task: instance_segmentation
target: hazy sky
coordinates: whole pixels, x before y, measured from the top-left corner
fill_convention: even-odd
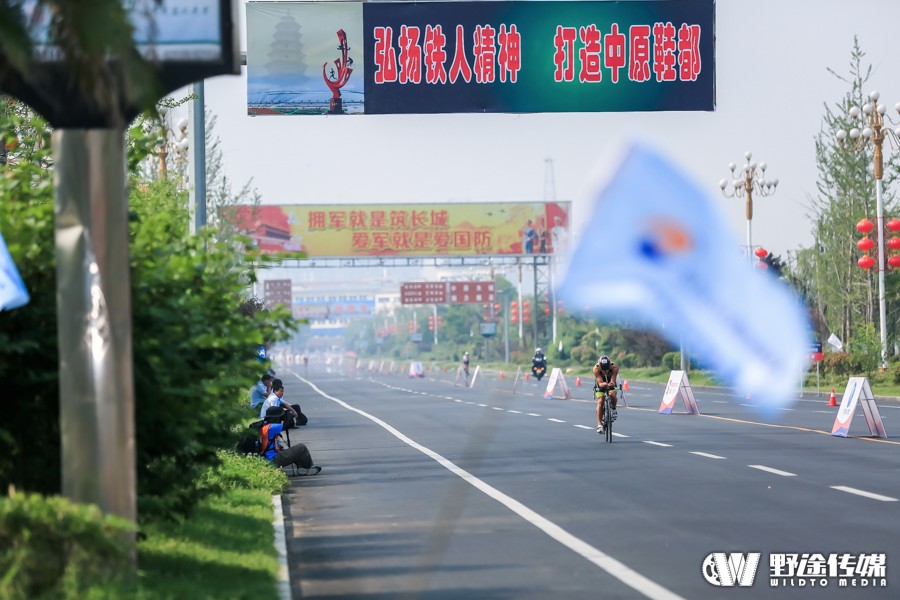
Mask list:
[[[874,69],[869,88],[878,89],[891,112],[900,95],[900,64],[894,31],[900,22],[900,3],[896,0],[719,0],[716,4],[716,69],[717,109],[713,112],[397,115],[248,117],[246,107],[246,75],[221,77],[206,82],[207,111],[218,116],[217,133],[221,139],[230,178],[239,184],[252,178],[265,203],[335,203],[541,200],[544,196],[546,158],[553,158],[556,200],[576,200],[585,177],[611,140],[634,133],[664,149],[719,201],[738,245],[745,243],[746,227],[744,200],[722,198],[717,182],[729,177],[728,162],[743,163],[746,150],[769,165],[767,176],[781,180],[776,195],[754,200],[753,243],[780,255],[811,243],[812,236],[806,208],[817,187],[813,139],[822,124],[823,104],[839,101],[848,87],[826,71],[828,67],[846,75],[855,34]],[[245,8],[241,8],[242,49],[246,47]],[[583,219],[587,211],[576,203],[574,219]]]

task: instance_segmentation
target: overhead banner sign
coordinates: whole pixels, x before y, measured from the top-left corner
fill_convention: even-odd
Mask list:
[[[516,203],[390,204],[343,205],[284,205],[240,206],[236,212],[236,226],[252,237],[254,245],[265,253],[282,253],[303,252],[310,257],[439,256],[517,254],[549,254],[566,252],[569,238],[569,202],[524,202]]]
[[[397,114],[488,112],[503,113],[662,111],[711,111],[715,109],[715,0],[624,0],[620,1],[344,2],[251,2],[247,4],[248,114],[253,115],[282,114]]]

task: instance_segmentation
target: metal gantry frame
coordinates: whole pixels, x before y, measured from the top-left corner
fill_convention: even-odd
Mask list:
[[[409,267],[463,267],[522,266],[547,267],[551,264],[552,254],[533,254],[505,255],[438,256],[343,257],[313,257],[301,259],[281,259],[279,266],[283,268],[348,268]]]
[[[334,268],[445,267],[530,267],[533,272],[534,311],[532,315],[532,339],[534,346],[543,346],[545,341],[556,341],[556,302],[553,278],[554,256],[550,254],[531,254],[505,255],[444,256],[423,256],[419,257],[403,256],[375,257],[312,257],[305,259],[285,259],[279,262],[281,268],[313,269]]]

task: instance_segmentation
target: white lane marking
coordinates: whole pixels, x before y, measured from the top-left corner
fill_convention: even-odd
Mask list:
[[[527,413],[526,412],[527,416],[540,417],[541,415],[537,413]]]
[[[726,404],[728,403],[727,401],[717,400],[712,401],[715,403],[721,403]]]
[[[516,414],[522,414],[522,411],[514,410],[509,409],[508,412]]]
[[[890,502],[898,501],[898,499],[891,497],[873,493],[846,486],[829,486],[833,489],[881,501]]]
[[[589,430],[593,431],[595,428],[579,424],[572,425],[577,428]]]
[[[748,465],[748,467],[760,470],[782,476],[787,477],[792,477],[796,476],[796,474],[784,471],[761,465]]]
[[[696,451],[691,451],[690,453],[695,455],[709,458],[714,459],[725,459],[726,457],[708,453]]]
[[[458,403],[462,403],[462,400],[456,399],[452,399],[453,401]]]
[[[546,420],[553,422],[561,423],[565,423],[566,421],[554,418],[549,418]]]
[[[628,435],[615,432],[612,432],[612,435],[615,437],[627,438],[631,436],[628,436]]]
[[[833,414],[833,411],[815,410],[811,412],[817,413],[828,414]]]
[[[751,404],[741,403],[739,404],[742,406],[749,407],[753,407],[755,406]]]
[[[478,406],[483,407],[487,407],[487,405],[486,404],[478,403]]]
[[[644,440],[643,442],[652,445],[663,447],[672,447],[672,445],[664,443],[653,441]]]
[[[494,410],[500,411],[504,411],[505,409],[501,407],[490,407]]]
[[[684,600],[684,598],[639,573],[620,561],[587,543],[520,502],[496,489],[437,453],[413,440],[382,420],[322,391],[314,384],[295,373],[296,377],[308,385],[320,395],[374,422],[403,442],[427,456],[475,488],[502,505],[558,542],[642,594],[654,600]]]
[[[794,408],[780,407],[779,406],[780,410],[790,411],[794,411],[795,410]]]
[[[273,513],[273,525],[275,541],[275,546],[278,562],[278,575],[277,588],[279,600],[291,600],[289,570],[289,566],[287,560],[286,537],[285,531],[284,516],[281,497],[280,495],[272,495]]]

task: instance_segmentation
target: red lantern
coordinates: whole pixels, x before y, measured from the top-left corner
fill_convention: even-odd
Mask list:
[[[550,308],[545,308],[544,311],[546,315],[549,315],[550,313]]]
[[[868,233],[872,230],[874,226],[872,222],[867,219],[862,219],[864,220],[859,221],[856,226],[857,230],[864,234]]]
[[[858,266],[862,268],[867,270],[875,266],[875,260],[870,256],[867,255],[862,257],[858,261]]]
[[[886,223],[886,227],[892,232],[896,232],[900,231],[900,219],[894,218]]]
[[[887,262],[889,266],[893,269],[895,269],[900,268],[900,256],[896,255],[894,255],[889,258]]]
[[[768,254],[768,252],[762,247],[760,247],[754,252],[755,256],[756,256],[761,260],[765,259]]]
[[[863,238],[857,242],[857,247],[861,250],[865,252],[871,250],[875,245],[874,241],[869,238]],[[900,243],[900,239],[896,238],[891,239],[898,239],[898,243]]]
[[[517,315],[513,314],[510,318],[510,320],[512,323],[516,323],[518,322],[518,318]]]
[[[900,238],[894,237],[893,237],[888,240],[887,244],[890,249],[895,250],[900,250]]]

